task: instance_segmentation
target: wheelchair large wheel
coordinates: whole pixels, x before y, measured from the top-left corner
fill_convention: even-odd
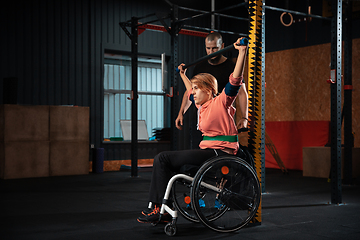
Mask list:
[[[196,214],[191,205],[190,191],[191,191],[192,182],[188,180],[184,179],[178,179],[173,183],[172,188],[172,196],[173,202],[175,207],[182,216],[188,220],[194,222],[199,222],[199,220],[196,215]]]
[[[193,184],[191,191],[191,199],[193,199],[192,205],[199,220],[207,227],[218,232],[231,232],[236,231],[247,225],[251,221],[255,215],[259,206],[261,197],[260,186],[256,173],[250,165],[240,158],[233,156],[220,156],[214,158],[203,165],[194,177]],[[205,207],[200,207],[199,202],[199,198],[204,201]]]
[[[190,196],[191,194],[192,181],[186,179],[180,178],[175,181],[172,186],[172,195],[173,203],[178,212],[186,219],[192,222],[196,222],[196,223],[200,222],[194,210],[194,207]],[[208,214],[204,216],[210,221],[211,221],[217,218],[223,214],[227,210],[223,207],[217,209],[217,211],[208,212]],[[193,166],[188,164],[183,170],[183,174],[190,176],[195,175],[200,167]],[[199,207],[202,208],[206,206],[203,199],[207,195],[201,195],[200,193],[198,201]],[[211,161],[214,157],[207,160],[204,164]]]
[[[192,181],[184,179],[177,179],[172,186],[172,197],[174,205],[178,212],[186,219],[192,222],[196,222],[196,223],[200,222],[197,216],[193,205],[190,197],[191,193]],[[206,217],[210,222],[220,216],[226,211],[225,207],[220,207],[215,211],[207,212]],[[207,194],[201,195],[201,192],[198,199],[198,206],[201,208],[207,207],[206,206],[203,198],[205,198]]]

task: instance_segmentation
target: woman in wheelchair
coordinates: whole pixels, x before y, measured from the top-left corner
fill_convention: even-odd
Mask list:
[[[238,132],[233,117],[236,109],[232,106],[240,88],[243,80],[243,74],[247,50],[247,45],[239,46],[241,38],[233,45],[239,52],[233,73],[229,77],[229,81],[220,94],[218,94],[217,85],[217,80],[211,74],[201,73],[195,76],[190,81],[186,75],[182,64],[178,67],[180,71],[180,75],[184,83],[188,93],[189,99],[198,109],[198,129],[203,133],[203,139],[199,144],[200,149],[161,152],[154,159],[152,176],[149,194],[149,202],[151,202],[153,207],[143,211],[141,216],[137,220],[143,223],[153,223],[158,221],[160,216],[160,208],[168,182],[174,173],[178,172],[182,166],[188,164],[200,166],[207,160],[215,156],[224,155],[234,155],[246,160],[246,155],[239,146],[237,136]],[[171,221],[171,216],[164,214],[161,218],[162,221]],[[253,167],[253,162],[248,163]]]

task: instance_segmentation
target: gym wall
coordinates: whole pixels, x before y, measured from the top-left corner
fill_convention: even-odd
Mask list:
[[[135,16],[141,16],[159,11],[169,12],[169,6],[162,1],[146,1],[142,0],[130,1],[104,0],[62,1],[53,0],[45,1],[24,0],[14,2],[7,1],[0,10],[1,27],[0,32],[0,104],[2,104],[4,93],[3,87],[5,79],[14,79],[16,83],[16,103],[23,105],[69,105],[90,107],[89,142],[96,148],[104,147],[102,134],[103,122],[102,62],[104,48],[120,52],[131,53],[130,40],[119,26],[119,22],[128,20]],[[267,47],[266,74],[267,78],[266,101],[266,121],[308,121],[317,120],[330,121],[330,89],[326,82],[329,74],[330,49],[329,45],[315,44],[316,34],[309,34],[308,40],[312,46],[300,48],[293,44],[292,38],[300,39],[297,35],[293,37],[292,33],[297,32],[296,28],[288,29],[270,26],[272,20],[279,24],[279,14],[269,12],[267,16]],[[166,33],[146,31],[139,36],[139,53],[155,55],[165,52],[169,57],[171,54],[170,36]],[[191,62],[205,54],[204,39],[197,37],[179,36],[179,62]],[[358,101],[356,97],[359,63],[359,40],[354,38],[353,49],[353,81],[354,87],[353,102],[354,106],[353,117],[354,131],[357,135]],[[130,159],[129,145],[115,144],[110,146],[106,145],[105,160]],[[144,144],[139,147],[139,158],[151,158],[157,153],[169,147],[165,145]],[[228,25],[230,29],[240,30],[239,24],[232,21]],[[233,41],[232,37],[225,36],[226,46]],[[360,146],[359,139],[355,134],[355,146]],[[305,45],[303,38],[304,29],[301,29],[301,42]],[[286,50],[282,49],[282,41],[286,41]],[[179,139],[184,139],[184,131],[179,134]],[[319,32],[322,26],[317,26],[313,25]],[[183,93],[183,88],[179,87],[179,95]],[[201,27],[201,21],[194,24]],[[310,81],[315,87],[310,89]],[[311,99],[304,101],[304,97]],[[304,24],[297,25],[303,28]],[[272,5],[272,1],[266,2]],[[291,78],[297,81],[291,82]],[[230,27],[232,23],[236,26]]]
[[[330,108],[331,104],[330,99],[330,84],[325,81],[329,78],[330,72],[330,43],[281,51],[266,53],[266,107],[265,105],[266,130],[274,142],[286,166],[290,168],[302,170],[302,148],[309,146],[323,146],[328,144],[329,134]],[[359,121],[360,115],[360,95],[356,93],[360,86],[360,38],[353,39],[352,64],[352,81],[353,85],[352,104],[352,120],[354,136],[354,147],[359,149],[360,145],[359,133],[360,129]],[[277,167],[273,164],[268,164],[269,167]],[[342,143],[344,143],[344,135],[342,134]],[[271,158],[269,152],[266,157]],[[344,90],[342,96],[344,96]]]

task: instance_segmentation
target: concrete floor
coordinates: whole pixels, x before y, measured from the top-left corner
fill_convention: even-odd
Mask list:
[[[169,239],[163,229],[164,225],[152,226],[148,224],[140,224],[136,220],[140,213],[147,205],[147,197],[151,173],[150,169],[139,172],[139,177],[134,178],[130,177],[130,172],[112,172],[75,176],[6,180],[0,180],[0,188],[1,196],[0,201],[2,221],[0,228],[0,240],[15,239],[34,239],[38,240],[65,239]],[[179,216],[177,227],[178,232],[174,239],[307,239],[316,240],[335,239],[360,240],[360,185],[358,180],[354,185],[342,186],[342,194],[343,204],[337,205],[331,204],[331,185],[325,179],[302,177],[302,171],[292,171],[284,176],[280,170],[266,169],[266,191],[262,198],[262,221],[261,225],[244,228],[235,233],[227,234],[215,232],[206,228],[201,224],[191,223]]]

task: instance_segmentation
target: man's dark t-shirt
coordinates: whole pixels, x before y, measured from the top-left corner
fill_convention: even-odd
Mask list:
[[[209,61],[205,61],[200,63],[195,66],[193,72],[193,76],[200,73],[207,73],[211,74],[217,79],[218,83],[218,89],[219,93],[222,91],[229,79],[230,74],[234,71],[235,64],[232,60],[228,59],[222,63],[217,65],[212,65],[207,62]]]

